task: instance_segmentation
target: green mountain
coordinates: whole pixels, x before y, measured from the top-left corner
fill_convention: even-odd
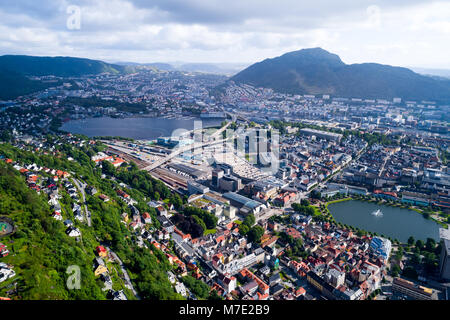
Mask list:
[[[81,58],[67,57],[42,57],[18,55],[5,55],[0,57],[0,69],[8,70],[25,75],[38,76],[44,76],[51,75],[63,77],[74,77],[93,74],[98,74],[106,72],[113,73],[121,73],[126,72],[130,69],[124,66],[110,64],[100,61]]]
[[[39,81],[30,80],[25,76],[10,70],[0,69],[0,100],[6,100],[13,99],[19,96],[29,94],[41,90],[43,90],[51,86],[54,86],[55,84],[46,83]]]
[[[391,99],[395,97],[411,100],[432,100],[446,102],[450,101],[450,80],[438,79],[418,74],[406,68],[371,63],[355,64],[345,64],[337,55],[320,48],[312,48],[287,53],[279,57],[264,60],[250,66],[229,79],[237,83],[246,83],[254,86],[271,88],[278,92],[297,94],[328,94],[341,97],[368,98],[382,98]]]
[[[66,57],[42,57],[18,55],[5,55],[0,57],[0,100],[4,100],[13,99],[19,96],[42,90],[55,85],[55,83],[47,83],[39,81],[31,80],[26,76],[45,76],[52,75],[62,77],[77,77],[87,75],[93,75],[107,72],[115,74],[131,72],[135,69],[130,66],[123,66],[110,64],[100,61],[80,58]]]

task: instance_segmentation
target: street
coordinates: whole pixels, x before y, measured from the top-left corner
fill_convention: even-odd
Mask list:
[[[86,204],[85,189],[87,185],[81,182],[74,178],[74,180],[73,178],[74,183],[80,191],[82,196],[83,203],[85,211],[85,218],[89,227],[91,226],[91,217]]]

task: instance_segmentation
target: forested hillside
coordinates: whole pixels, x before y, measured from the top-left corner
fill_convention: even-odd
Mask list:
[[[0,216],[8,216],[15,222],[17,229],[15,233],[0,239],[10,249],[10,255],[0,261],[12,265],[17,275],[13,278],[0,283],[0,296],[10,296],[14,299],[107,299],[107,292],[102,291],[103,283],[93,274],[93,261],[96,256],[95,248],[101,244],[109,247],[121,258],[141,299],[181,299],[169,282],[166,272],[173,269],[164,254],[153,246],[149,248],[139,248],[136,243],[136,237],[121,220],[121,213],[130,211],[128,206],[119,199],[116,194],[117,182],[100,178],[109,167],[97,168],[89,156],[102,149],[101,144],[78,148],[66,143],[58,144],[55,154],[43,154],[49,152],[33,152],[20,149],[5,143],[0,145],[0,159],[12,159],[16,162],[25,163],[71,172],[72,176],[83,180],[111,198],[110,202],[104,203],[95,196],[87,196],[86,201],[92,216],[92,226],[74,220],[72,209],[73,199],[59,186],[63,216],[73,221],[82,234],[80,241],[66,235],[63,221],[57,221],[52,217],[47,195],[29,189],[22,174],[4,161],[0,161]],[[150,178],[140,171],[132,164],[130,168],[120,168],[110,173],[137,187],[129,192],[138,201],[137,208],[150,212],[155,219],[154,209],[147,206],[146,200],[162,196],[170,199],[173,195],[161,182]],[[69,275],[65,272],[70,265],[79,265],[81,272],[81,288],[69,290],[66,285]],[[129,299],[136,299],[131,291],[124,287],[118,275],[114,282],[117,290],[123,289]],[[154,227],[158,227],[158,221],[154,219]],[[172,201],[181,203],[181,199],[177,198]],[[108,263],[109,268],[117,268]]]

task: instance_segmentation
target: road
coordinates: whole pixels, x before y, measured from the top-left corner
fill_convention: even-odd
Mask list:
[[[91,227],[91,217],[86,204],[85,189],[87,185],[81,182],[74,178],[74,180],[73,178],[74,183],[80,191],[82,196],[84,208],[85,210],[85,218],[87,222],[89,227]]]
[[[361,155],[367,151],[368,147],[369,146],[367,146],[362,149],[359,152],[356,157],[351,160],[346,164],[342,166],[339,170],[326,178],[320,182],[315,186],[311,188],[312,189],[304,193],[304,195],[308,196],[310,193],[318,187],[322,185],[323,186],[324,185],[330,180],[337,175],[341,173],[345,169],[349,166],[356,162],[361,156]]]
[[[119,265],[124,276],[125,286],[132,291],[136,298],[139,299],[141,299],[140,298],[132,283],[127,271],[124,266],[123,263],[116,253],[109,248],[110,247],[105,246],[105,247],[109,252],[113,258]]]
[[[213,141],[217,138],[215,137],[219,137],[219,135],[223,133],[232,123],[233,122],[228,122],[227,124],[215,132],[209,137],[209,141]]]

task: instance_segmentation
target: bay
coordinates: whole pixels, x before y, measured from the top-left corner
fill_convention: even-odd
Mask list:
[[[73,120],[63,123],[60,129],[75,134],[82,134],[89,137],[100,136],[118,136],[135,139],[144,140],[153,140],[163,136],[171,136],[175,130],[180,129],[192,130],[194,127],[194,121],[201,121],[203,128],[218,126],[224,119],[175,119],[159,118],[141,117],[123,118],[97,117],[77,120]]]

